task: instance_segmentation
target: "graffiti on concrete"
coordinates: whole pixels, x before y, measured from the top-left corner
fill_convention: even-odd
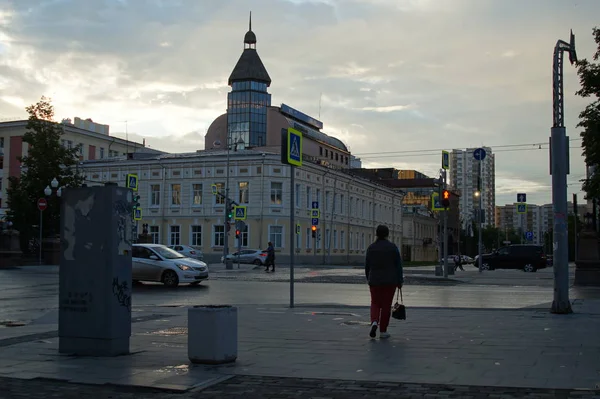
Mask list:
[[[124,307],[131,311],[131,292],[128,283],[125,281],[119,282],[118,276],[113,278],[112,287],[113,294],[117,299],[119,305]]]

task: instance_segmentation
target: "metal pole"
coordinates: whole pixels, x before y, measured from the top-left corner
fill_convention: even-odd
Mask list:
[[[443,231],[443,245],[444,267],[443,272],[444,278],[448,278],[448,236],[447,231],[448,213],[448,209],[444,210]],[[445,191],[447,188],[447,182],[446,178],[447,174],[445,169],[443,175],[443,186]]]
[[[578,215],[577,194],[573,193],[573,199],[574,221],[574,233],[573,231],[574,237],[574,261],[576,262],[578,258]]]
[[[229,248],[229,235],[228,228],[230,223],[228,214],[229,208],[228,204],[229,202],[229,186],[230,164],[230,142],[229,131],[226,140],[227,151],[226,164],[226,169],[227,167],[226,176],[225,201],[224,232],[224,246],[223,250],[225,262],[226,269],[229,270],[233,269],[233,265],[232,260],[228,258]]]
[[[242,234],[242,230],[240,227],[240,236],[238,239],[238,248],[237,265],[238,267],[236,268],[240,269],[240,254],[241,250]],[[237,227],[236,228],[237,230]]]
[[[43,221],[43,212],[44,211],[40,210],[40,223],[39,242],[39,265],[42,265],[42,241]]]
[[[556,127],[551,129],[552,189],[552,195],[554,215],[553,231],[554,235],[553,241],[554,293],[554,298],[551,309],[552,313],[572,313],[569,297],[568,252],[568,233],[567,222],[568,218],[567,205],[567,175],[566,170],[567,164],[566,153],[568,145],[564,127]]]
[[[482,236],[483,222],[482,218],[483,204],[483,193],[482,170],[482,162],[480,159],[479,164],[479,179],[480,183],[479,198],[479,203],[478,216],[477,214],[479,224],[478,247],[478,264],[479,272],[482,273],[482,257],[483,243]]]
[[[294,177],[295,173],[295,169],[293,165],[290,165],[290,171],[291,175],[290,180],[290,229],[289,227],[290,247],[290,308],[294,308],[294,269],[295,235],[294,219],[295,213],[294,207],[295,191],[295,181]]]

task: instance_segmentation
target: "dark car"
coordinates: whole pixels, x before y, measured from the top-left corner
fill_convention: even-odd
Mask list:
[[[547,261],[542,245],[526,245],[512,245],[500,248],[492,253],[482,255],[482,269],[486,270],[503,269],[521,269],[527,272],[534,272],[538,270],[547,267]]]

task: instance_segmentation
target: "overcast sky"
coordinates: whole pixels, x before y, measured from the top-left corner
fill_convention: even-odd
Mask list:
[[[77,116],[110,125],[112,135],[140,140],[143,136],[151,147],[175,153],[203,149],[205,129],[226,109],[227,79],[240,55],[251,9],[259,53],[273,81],[270,89],[273,105],[287,104],[325,122],[324,132],[342,139],[367,167],[390,167],[416,169],[433,176],[439,168],[440,150],[490,145],[496,154],[496,204],[514,203],[517,192],[527,192],[529,203],[551,203],[551,178],[548,173],[548,142],[552,120],[552,55],[557,39],[568,40],[571,27],[576,34],[578,57],[591,59],[595,49],[591,28],[600,25],[600,0],[139,0],[0,0],[0,119],[25,117],[24,108],[44,95],[52,97],[58,119]],[[574,96],[579,86],[575,68],[565,63],[565,116],[571,147],[571,174],[569,178],[569,197],[580,190],[579,180],[585,176],[577,125],[579,112],[591,101]]]

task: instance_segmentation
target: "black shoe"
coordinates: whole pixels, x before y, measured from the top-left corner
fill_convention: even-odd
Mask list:
[[[375,322],[374,321],[371,325],[371,327],[370,334],[369,334],[371,338],[375,338],[376,336],[377,327],[377,323]]]

